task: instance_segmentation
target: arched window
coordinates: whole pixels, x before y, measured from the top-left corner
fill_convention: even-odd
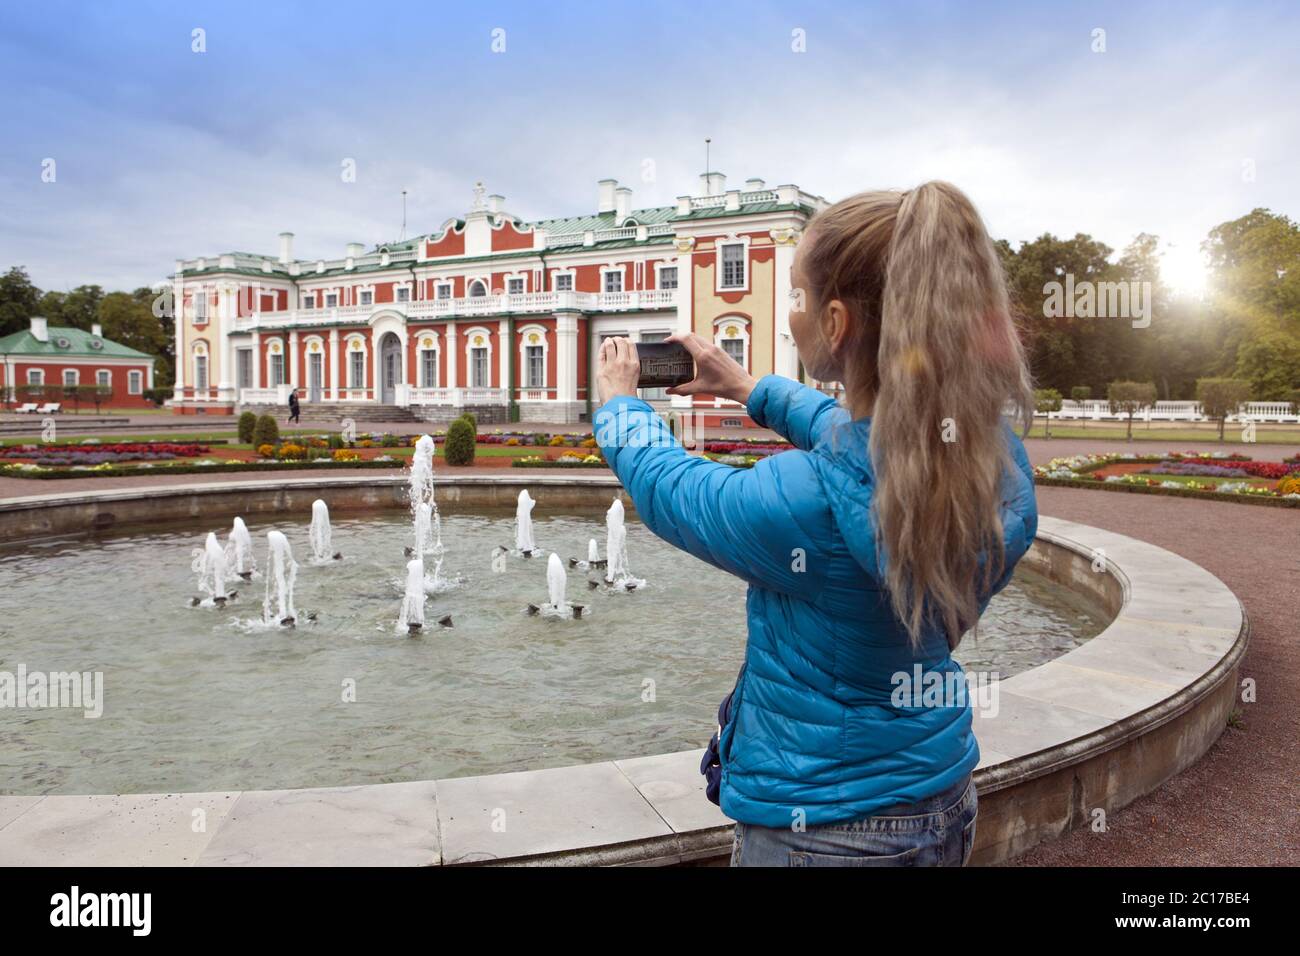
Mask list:
[[[466,358],[469,387],[491,387],[492,335],[488,329],[481,327],[466,330]]]
[[[482,280],[476,279],[471,281],[468,287],[468,296],[472,298],[485,297],[487,294],[487,286]]]
[[[418,381],[421,388],[438,388],[438,369],[439,359],[438,344],[436,333],[430,332],[420,333],[418,340]]]
[[[750,322],[748,318],[734,315],[722,317],[714,321],[715,331],[714,340],[716,344],[746,370],[749,368]]]
[[[519,330],[520,340],[520,364],[523,371],[523,388],[538,389],[547,388],[547,355],[548,347],[546,329],[540,325],[530,325]]]

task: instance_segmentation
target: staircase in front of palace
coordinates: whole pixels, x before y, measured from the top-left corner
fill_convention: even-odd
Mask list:
[[[323,423],[337,424],[348,418],[357,423],[394,423],[419,421],[410,408],[372,403],[327,402],[313,403],[302,401],[301,406],[301,423]],[[246,404],[238,407],[237,412],[252,411],[258,414],[270,414],[280,419],[286,419],[289,411],[285,405]]]

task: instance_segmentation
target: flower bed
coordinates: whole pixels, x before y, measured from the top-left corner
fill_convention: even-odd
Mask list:
[[[705,441],[703,448],[704,452],[725,455],[741,454],[739,455],[764,457],[791,450],[794,446],[787,442],[746,440],[744,441]]]
[[[49,443],[16,445],[0,448],[0,459],[17,460],[48,467],[69,466],[96,466],[133,461],[163,461],[181,458],[194,458],[209,452],[208,446],[196,443],[139,442],[100,443],[96,441],[89,441],[79,444],[53,444]]]
[[[511,463],[511,467],[532,468],[605,468],[609,467],[600,454],[591,454],[584,456],[569,453],[550,460],[539,456],[526,456],[514,459]]]
[[[95,466],[70,466],[47,467],[23,464],[0,465],[0,477],[35,479],[56,479],[102,477],[120,477],[146,475],[219,474],[246,472],[273,472],[279,470],[336,470],[342,468],[381,468],[390,470],[404,467],[404,461],[392,458],[382,458],[354,461],[320,458],[306,461],[264,459],[253,462],[223,461],[193,462],[185,461],[156,465],[147,463],[131,466],[108,463]]]
[[[1054,459],[1046,465],[1034,468],[1036,484],[1135,491],[1182,496],[1210,497],[1225,500],[1248,501],[1300,508],[1300,490],[1288,476],[1300,472],[1300,463],[1256,462],[1243,455],[1170,453],[1160,456],[1138,456],[1130,454],[1084,455]],[[1155,465],[1144,473],[1098,474],[1109,466],[1133,463],[1149,463]],[[1195,481],[1197,477],[1218,479],[1251,478],[1280,479],[1274,487],[1253,484],[1248,481]],[[1152,475],[1169,475],[1167,480]],[[1173,478],[1192,479],[1178,481]]]

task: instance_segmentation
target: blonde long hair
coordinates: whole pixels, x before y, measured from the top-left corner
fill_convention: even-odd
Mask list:
[[[815,217],[807,229],[811,243],[804,256],[810,309],[821,309],[834,298],[844,302],[850,316],[849,335],[840,355],[847,401],[855,416],[872,414],[869,448],[874,474],[874,524],[892,606],[916,647],[927,625],[941,626],[953,650],[978,618],[980,597],[1005,567],[1001,513],[1004,476],[1013,465],[1000,420],[1009,402],[1026,429],[1032,421],[1032,387],[996,249],[971,201],[952,184],[935,181],[906,192],[869,191],[838,202]]]

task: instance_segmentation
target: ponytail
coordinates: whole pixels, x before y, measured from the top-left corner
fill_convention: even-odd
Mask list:
[[[849,308],[855,324],[843,370],[850,405],[871,409],[870,453],[875,479],[873,505],[875,533],[893,609],[917,647],[926,628],[941,627],[952,650],[977,620],[981,598],[1003,570],[1002,481],[1013,466],[1000,419],[1010,402],[1027,428],[1032,419],[1032,391],[1023,352],[1012,318],[999,257],[977,212],[962,191],[945,182],[930,182],[906,193],[868,193],[845,200],[820,215],[809,228],[817,236],[808,254],[808,270],[817,302],[840,298]]]

